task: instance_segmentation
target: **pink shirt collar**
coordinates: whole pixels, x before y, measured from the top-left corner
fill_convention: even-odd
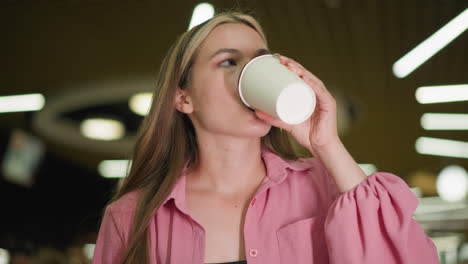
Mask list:
[[[262,146],[261,151],[262,158],[264,162],[265,166],[267,170],[267,178],[277,184],[281,182],[286,179],[289,174],[288,169],[295,171],[300,171],[310,169],[310,164],[303,162],[303,159],[291,160],[285,160],[281,157],[276,154],[266,147]],[[185,204],[186,196],[185,190],[186,184],[186,171],[188,163],[187,161],[181,174],[175,186],[169,196],[165,200],[162,205],[165,205],[169,200],[174,199],[175,205],[184,213],[188,215],[188,211]]]

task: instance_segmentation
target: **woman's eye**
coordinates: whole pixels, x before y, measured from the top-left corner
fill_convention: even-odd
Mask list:
[[[220,66],[227,66],[236,65],[236,61],[233,59],[229,59],[222,61],[220,64]]]

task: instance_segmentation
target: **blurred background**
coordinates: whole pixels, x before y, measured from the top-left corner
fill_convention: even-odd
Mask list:
[[[135,134],[148,108],[156,72],[169,47],[178,35],[220,11],[239,9],[257,17],[267,33],[270,49],[297,60],[324,82],[338,102],[338,121],[340,137],[351,154],[368,175],[376,171],[392,172],[404,179],[421,200],[414,216],[437,245],[441,263],[468,263],[468,211],[467,207],[468,179],[468,33],[468,2],[460,0],[395,0],[389,1],[367,0],[307,0],[198,1],[100,0],[5,0],[0,3],[0,18],[3,34],[0,44],[2,54],[1,75],[4,83],[0,88],[0,263],[90,263],[103,210],[120,178],[125,176],[127,162]]]

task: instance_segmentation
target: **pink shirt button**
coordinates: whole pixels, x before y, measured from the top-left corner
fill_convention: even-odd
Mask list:
[[[258,251],[255,249],[251,249],[249,253],[251,257],[256,257],[258,255]]]
[[[254,198],[251,203],[251,206],[254,206],[256,199],[257,198]]]

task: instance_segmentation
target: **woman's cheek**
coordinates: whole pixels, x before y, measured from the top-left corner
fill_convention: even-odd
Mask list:
[[[240,100],[240,97],[238,93],[238,85],[239,71],[237,70],[234,70],[230,71],[226,71],[225,74],[225,83],[226,87],[231,95],[235,98],[239,98]]]

